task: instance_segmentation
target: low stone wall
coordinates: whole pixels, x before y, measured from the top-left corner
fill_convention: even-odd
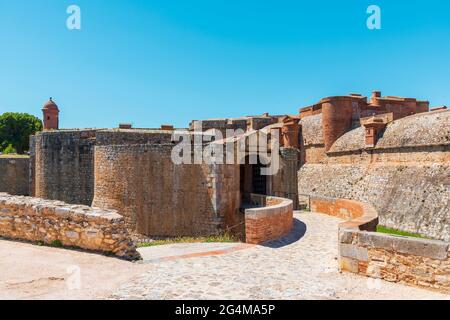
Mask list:
[[[264,207],[245,209],[245,227],[246,243],[258,244],[287,235],[291,231],[293,223],[293,202],[289,199],[266,196],[252,195],[252,202],[257,205],[261,205]]]
[[[341,270],[355,273],[378,279],[437,290],[445,293],[450,294],[450,263],[449,244],[442,241],[395,236],[379,233],[354,231],[345,229],[341,229],[339,233],[339,262]]]
[[[102,210],[81,205],[72,205],[61,202],[21,196],[14,196],[4,193],[0,193],[0,236],[5,238],[32,241],[41,241],[47,244],[60,244],[66,247],[73,247],[113,254],[119,257],[132,260],[140,257],[129,236],[122,216],[115,211],[109,210]]]
[[[0,155],[0,192],[4,192],[15,195],[29,195],[29,156],[16,156]]]
[[[449,243],[442,241],[396,236],[369,231],[375,231],[378,220],[378,215],[375,209],[370,205],[350,200],[319,197],[311,197],[311,211],[332,215],[347,220],[339,225],[339,266],[342,271],[347,271],[378,279],[426,288],[438,290],[445,293],[450,293],[450,262]]]

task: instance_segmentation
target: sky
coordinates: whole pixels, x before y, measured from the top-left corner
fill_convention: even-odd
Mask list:
[[[310,105],[327,96],[355,93],[370,95],[373,90],[381,90],[384,95],[397,95],[430,100],[431,105],[450,105],[450,0],[350,0],[336,1],[228,0],[0,0],[0,114],[9,111],[30,113],[41,117],[41,107],[51,96],[60,108],[60,127],[65,128],[115,128],[120,123],[131,123],[136,127],[159,127],[162,123],[186,128],[190,120],[263,114],[296,114],[300,107]],[[73,4],[79,6],[81,13],[81,30],[70,30],[66,27],[67,7]],[[366,25],[368,5],[377,4],[381,10],[381,30],[369,30]]]

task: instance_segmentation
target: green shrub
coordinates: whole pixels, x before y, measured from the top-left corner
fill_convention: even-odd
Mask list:
[[[62,247],[63,245],[61,241],[59,240],[56,240],[52,241],[51,245],[54,247]]]
[[[9,144],[2,152],[4,154],[13,154],[17,153],[16,149],[11,145],[13,144]]]
[[[403,236],[419,238],[424,238],[422,235],[408,232],[390,228],[383,226],[378,225],[377,228],[377,232],[388,234]]]

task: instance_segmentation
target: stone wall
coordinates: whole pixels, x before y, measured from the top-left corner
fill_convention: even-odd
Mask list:
[[[98,130],[96,133],[96,145],[125,145],[148,144],[170,144],[173,132],[172,130],[143,129],[109,129],[105,130]]]
[[[262,206],[245,210],[245,234],[246,242],[252,244],[258,244],[285,236],[291,231],[293,223],[293,204],[292,200],[282,198],[266,196],[258,196],[252,195],[252,200],[254,204]]]
[[[300,157],[298,149],[292,148],[280,148],[280,167],[278,173],[271,177],[270,195],[290,199],[293,201],[294,210],[298,209],[298,188],[297,173],[299,165],[299,157]]]
[[[113,254],[119,257],[127,259],[135,259],[139,257],[126,229],[123,217],[114,211],[98,209],[80,205],[71,205],[58,201],[45,200],[36,198],[9,195],[5,193],[0,193],[0,236],[5,238],[41,242],[52,245],[60,244],[66,247],[73,247]]]
[[[396,236],[375,232],[378,220],[378,212],[371,205],[352,200],[318,197],[311,197],[311,204],[312,211],[339,217],[347,220],[339,225],[339,252],[338,257],[340,269],[370,277],[415,286],[438,290],[450,294],[450,261],[449,242]]]
[[[374,148],[365,148],[365,138],[364,127],[356,128],[343,134],[325,154],[322,139],[314,136],[314,130],[320,127],[321,115],[302,118],[306,164],[298,171],[299,194],[351,199],[372,204],[379,213],[381,224],[388,227],[421,234],[434,239],[450,241],[450,111],[439,111],[414,115],[397,120],[389,124]]]
[[[93,197],[94,175],[94,158],[95,130],[65,130],[63,131],[48,131],[37,133],[32,140],[34,146],[32,149],[33,159],[32,163],[35,163],[34,182],[34,196],[46,199],[59,200],[73,204],[80,204],[91,205]]]
[[[369,232],[357,232],[350,230],[341,230],[339,237],[339,261],[341,269],[374,278],[421,287],[429,289],[435,289],[450,294],[450,261],[449,244],[443,241],[429,240],[395,236],[385,234]]]
[[[431,238],[450,241],[450,166],[442,163],[419,163],[413,164],[375,163],[370,165],[358,164],[337,164],[333,165],[309,164],[303,166],[299,172],[299,193],[317,196],[323,196],[352,199],[372,204],[380,214],[380,224],[392,228],[421,234]]]
[[[28,156],[16,156],[0,155],[0,192],[5,192],[14,195],[29,195],[29,162],[30,160]]]
[[[115,209],[122,213],[131,229],[148,236],[186,236],[214,234],[239,224],[243,220],[239,216],[240,197],[239,186],[239,165],[176,165],[171,161],[172,144],[146,144],[144,145],[96,145],[95,150],[95,194],[93,205],[98,207]]]

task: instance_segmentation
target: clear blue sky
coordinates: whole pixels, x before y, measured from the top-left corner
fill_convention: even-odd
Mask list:
[[[61,108],[61,126],[66,128],[81,127],[115,127],[121,122],[130,122],[139,127],[154,127],[166,122],[184,128],[190,120],[217,117],[231,117],[264,113],[296,113],[299,107],[313,103],[322,97],[357,92],[369,95],[373,88],[382,90],[383,94],[409,96],[430,100],[432,105],[450,104],[450,0],[405,1],[397,0],[296,1],[268,0],[77,0],[0,0],[0,113],[6,111],[28,112],[41,117],[41,106],[51,95]],[[79,32],[66,29],[66,8],[71,4],[79,5],[82,12],[82,28]],[[366,10],[369,4],[378,4],[382,11],[382,30],[368,30],[366,26]]]

